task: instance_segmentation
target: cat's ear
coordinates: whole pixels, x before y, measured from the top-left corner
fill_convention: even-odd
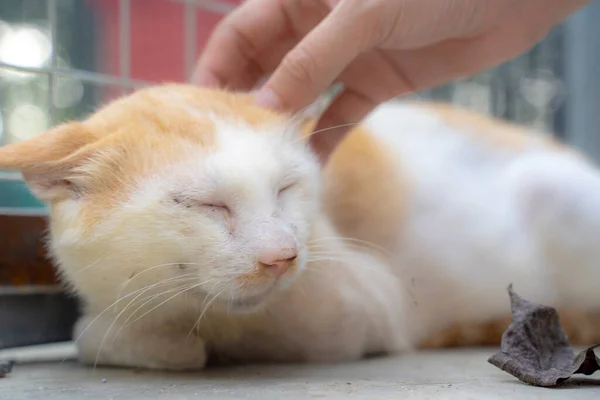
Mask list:
[[[308,106],[296,114],[296,117],[301,121],[310,122],[308,121],[318,120],[327,109],[331,102],[331,95],[322,95],[316,100]]]
[[[334,84],[327,92],[318,97],[315,101],[305,108],[301,110],[293,116],[293,120],[297,126],[297,130],[301,137],[307,140],[311,135],[318,121],[336,97],[340,94],[343,89],[343,84]]]
[[[31,192],[42,201],[51,201],[69,197],[75,195],[78,191],[76,175],[76,169],[83,165],[92,150],[85,147],[95,141],[96,137],[90,133],[82,123],[74,122],[66,124],[60,125],[30,139],[0,147],[0,169],[20,171]]]
[[[316,126],[318,121],[329,105],[331,101],[330,96],[323,95],[311,104],[293,115],[291,119],[291,129],[295,135],[300,137],[308,143],[308,139],[311,135]]]

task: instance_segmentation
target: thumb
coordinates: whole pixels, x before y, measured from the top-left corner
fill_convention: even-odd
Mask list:
[[[358,14],[346,12],[347,7],[343,7],[341,2],[340,7],[335,7],[329,15],[307,35],[285,56],[279,66],[256,95],[255,100],[257,104],[266,107],[291,112],[296,112],[311,104],[319,95],[326,91],[329,87],[342,72],[363,50],[367,41]]]

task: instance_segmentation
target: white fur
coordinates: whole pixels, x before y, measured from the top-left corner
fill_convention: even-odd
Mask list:
[[[366,125],[394,152],[398,167],[411,183],[409,221],[398,233],[399,237],[396,263],[403,266],[401,272],[405,279],[413,279],[412,292],[418,305],[409,313],[415,341],[452,322],[486,321],[505,314],[509,306],[506,288],[512,283],[518,293],[534,301],[556,306],[570,306],[591,310],[600,306],[600,268],[595,265],[600,256],[600,250],[596,244],[600,229],[600,174],[592,165],[572,155],[541,146],[539,139],[533,136],[522,151],[496,146],[477,135],[459,131],[428,109],[404,104],[383,105],[367,119]],[[552,247],[565,257],[559,259],[548,254],[548,247]]]
[[[109,213],[93,232],[84,233],[77,221],[78,203],[55,206],[52,245],[63,274],[85,301],[86,313],[75,329],[83,362],[174,369],[201,368],[206,360],[205,346],[220,356],[246,360],[331,361],[355,359],[372,352],[409,350],[425,337],[451,322],[480,321],[507,313],[509,305],[506,289],[511,282],[519,293],[541,303],[595,307],[600,304],[600,273],[594,262],[600,255],[595,242],[600,230],[600,175],[593,167],[576,158],[544,149],[534,138],[524,151],[502,149],[453,129],[429,111],[411,105],[391,104],[380,107],[366,122],[374,136],[394,152],[398,169],[411,180],[408,223],[397,228],[397,244],[391,256],[375,256],[344,243],[320,208],[320,183],[317,161],[297,137],[258,132],[236,121],[216,120],[218,150],[206,155],[190,145],[179,163],[137,183],[124,204]],[[241,287],[234,277],[253,271],[259,252],[293,244],[300,246],[299,268],[279,281],[272,280]],[[254,307],[235,307],[236,299],[265,295]],[[171,200],[174,193],[192,202],[190,208],[178,206]],[[204,205],[226,203],[230,212]],[[278,190],[291,182],[293,187],[279,196]],[[549,257],[546,247],[551,246],[559,256]]]
[[[246,359],[293,360],[338,360],[358,357],[368,350],[385,351],[381,338],[387,337],[391,331],[383,327],[397,323],[402,313],[385,302],[399,297],[384,271],[370,255],[347,251],[335,238],[335,234],[320,212],[319,168],[315,157],[298,136],[255,131],[237,121],[214,120],[217,130],[217,149],[206,154],[201,149],[187,148],[178,163],[139,181],[130,191],[125,202],[109,212],[93,231],[85,233],[70,207],[55,206],[53,216],[58,223],[52,234],[52,246],[64,277],[85,301],[85,316],[78,322],[75,332],[82,362],[173,369],[199,368],[205,364],[204,343],[221,355]],[[261,252],[269,252],[295,245],[299,248],[296,270],[279,278],[243,285],[235,280],[254,269]],[[329,251],[310,272],[303,273],[309,262],[308,247],[316,229]],[[395,348],[405,341],[406,335],[385,339]],[[172,196],[179,196],[190,203],[189,209],[173,203]],[[365,294],[373,296],[378,309],[363,305]],[[365,265],[381,270],[381,278],[369,279],[370,270]],[[230,212],[212,208],[205,204],[226,204]],[[75,232],[82,234],[79,242],[71,240]],[[380,298],[387,290],[389,298]],[[365,326],[370,317],[376,320]]]

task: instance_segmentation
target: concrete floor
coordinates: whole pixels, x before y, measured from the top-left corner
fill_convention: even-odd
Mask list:
[[[0,352],[0,357],[16,357],[20,362],[8,377],[0,379],[0,400],[40,399],[49,400],[68,399],[101,400],[152,399],[311,399],[317,398],[336,399],[478,399],[581,399],[600,398],[600,377],[579,379],[558,389],[537,388],[523,384],[511,376],[488,364],[486,360],[496,349],[427,352],[417,353],[399,357],[373,359],[351,364],[332,366],[252,366],[210,370],[193,374],[176,374],[114,369],[94,369],[81,366],[72,361],[50,361],[72,356],[72,348],[67,345],[59,350]]]

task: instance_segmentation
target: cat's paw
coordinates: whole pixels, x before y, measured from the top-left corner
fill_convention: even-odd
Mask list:
[[[151,327],[144,329],[112,328],[111,331],[119,333],[106,335],[107,328],[101,324],[84,332],[82,328],[89,325],[90,318],[82,318],[77,324],[75,330],[77,339],[78,358],[80,362],[86,365],[98,366],[102,365],[109,366],[130,367],[148,369],[179,371],[199,370],[205,367],[207,358],[204,341],[199,336],[179,334]]]

